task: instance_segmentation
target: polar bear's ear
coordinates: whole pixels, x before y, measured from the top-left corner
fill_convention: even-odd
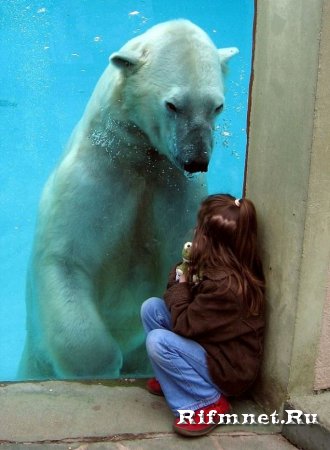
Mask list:
[[[239,53],[239,52],[238,48],[234,47],[227,47],[229,48],[224,48],[218,49],[218,52],[220,57],[220,61],[222,66],[225,66],[229,59],[233,56]]]
[[[111,62],[117,67],[121,69],[132,69],[132,68],[137,66],[140,60],[140,58],[135,54],[137,53],[130,52],[125,51],[127,52],[120,51],[122,52],[117,52],[112,54],[109,59],[110,63]]]

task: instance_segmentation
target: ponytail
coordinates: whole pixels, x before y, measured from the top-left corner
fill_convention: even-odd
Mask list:
[[[261,260],[258,252],[257,237],[257,219],[255,207],[249,199],[244,198],[240,200],[239,217],[237,224],[236,251],[237,258],[241,265],[242,277],[242,285],[243,295],[248,305],[250,313],[253,315],[259,314],[263,306],[264,300],[265,283],[263,270]]]

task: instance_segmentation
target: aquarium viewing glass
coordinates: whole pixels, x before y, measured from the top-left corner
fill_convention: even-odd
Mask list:
[[[127,41],[143,33],[153,25],[173,19],[188,19],[204,30],[218,48],[237,47],[240,52],[229,61],[225,84],[225,108],[217,121],[214,136],[214,149],[207,175],[207,189],[209,193],[229,193],[236,197],[241,197],[243,190],[247,136],[247,115],[252,56],[254,5],[253,0],[178,0],[165,2],[160,0],[130,0],[125,2],[117,0],[78,0],[64,1],[8,0],[0,4],[0,17],[2,34],[1,63],[0,125],[1,129],[0,176],[1,181],[0,200],[1,207],[0,228],[1,232],[0,271],[0,381],[13,381],[23,379],[17,374],[26,336],[26,315],[25,290],[28,262],[31,254],[39,201],[46,181],[60,160],[73,129],[81,117],[97,82],[108,64],[109,56],[120,49]],[[140,368],[135,371],[133,366],[122,375],[136,377],[149,375]],[[27,376],[32,379],[49,378],[42,376]],[[34,338],[38,341],[38,329]]]

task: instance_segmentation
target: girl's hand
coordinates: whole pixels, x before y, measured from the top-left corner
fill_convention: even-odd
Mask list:
[[[181,274],[179,279],[179,283],[186,282],[187,280],[186,275],[185,274]]]

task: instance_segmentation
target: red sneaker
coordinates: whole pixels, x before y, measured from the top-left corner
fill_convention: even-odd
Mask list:
[[[220,421],[218,414],[225,414],[230,411],[231,407],[227,399],[223,394],[220,398],[216,403],[206,406],[195,411],[192,417],[192,421],[195,423],[190,423],[190,419],[184,419],[176,418],[174,422],[173,427],[174,431],[181,435],[188,436],[200,436],[204,435],[208,433],[216,427]],[[212,410],[212,414],[208,415],[209,414]],[[179,423],[183,421],[186,423]],[[201,413],[202,410],[205,413]]]
[[[153,394],[156,395],[160,396],[164,396],[164,394],[161,388],[161,386],[157,379],[156,378],[152,378],[148,380],[146,386],[148,391]]]

